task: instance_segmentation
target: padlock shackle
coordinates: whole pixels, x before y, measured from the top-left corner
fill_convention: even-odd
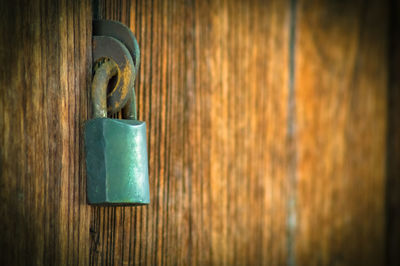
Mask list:
[[[110,79],[114,76],[119,72],[117,63],[110,58],[106,58],[103,63],[102,61],[99,66],[95,71],[92,83],[91,93],[92,99],[93,114],[93,118],[107,118],[107,89]],[[134,86],[132,86],[128,101],[125,108],[124,113],[125,119],[135,120],[137,119],[136,112],[136,102],[135,95]]]

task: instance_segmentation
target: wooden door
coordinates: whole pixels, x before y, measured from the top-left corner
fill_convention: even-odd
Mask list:
[[[177,265],[397,265],[400,259],[397,253],[400,240],[399,130],[398,113],[399,98],[398,5],[395,1],[306,1],[302,0],[234,1],[96,1],[39,0],[35,1],[1,1],[0,6],[0,138],[0,215],[0,261],[5,265]],[[83,141],[83,123],[90,118],[89,91],[91,79],[91,22],[93,17],[118,20],[129,26],[138,39],[142,59],[136,86],[139,119],[147,122],[151,204],[143,207],[95,207],[87,205]]]

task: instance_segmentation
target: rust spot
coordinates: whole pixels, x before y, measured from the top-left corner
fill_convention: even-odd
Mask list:
[[[108,98],[112,97],[112,101],[110,101],[110,106],[108,106],[107,110],[114,113],[122,109],[127,102],[130,96],[130,89],[132,88],[133,84],[134,77],[132,75],[132,65],[129,59],[125,55],[125,65],[122,69],[118,67],[118,74],[117,72],[118,78],[116,84],[112,91],[108,94]]]

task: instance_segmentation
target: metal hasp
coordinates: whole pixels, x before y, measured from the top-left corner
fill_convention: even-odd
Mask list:
[[[93,24],[93,60],[94,72],[91,91],[93,118],[85,123],[85,142],[87,181],[87,197],[89,204],[110,205],[141,205],[150,203],[146,133],[146,122],[136,121],[136,105],[134,84],[140,60],[140,54],[137,42],[131,31],[124,25],[116,21],[96,20]],[[115,119],[107,118],[107,113],[112,114],[122,110],[125,119]],[[114,79],[115,85],[110,88],[109,83]]]

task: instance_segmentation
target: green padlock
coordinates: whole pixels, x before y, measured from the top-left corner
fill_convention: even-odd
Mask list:
[[[125,59],[124,63],[114,56],[106,57],[99,61],[92,83],[92,102],[94,118],[85,123],[85,143],[87,178],[87,197],[89,204],[114,205],[135,205],[150,204],[150,199],[148,173],[148,166],[146,138],[146,122],[136,121],[136,107],[133,84],[136,72],[132,59],[119,41],[109,37],[102,37],[95,40],[98,46],[105,45],[109,48],[114,43],[117,48],[111,48],[114,54],[118,54],[118,49],[124,50],[121,58]],[[129,87],[128,99],[120,99],[127,103],[124,116],[131,119],[115,119],[107,118],[107,86],[111,77],[118,75],[117,85],[124,81]]]

